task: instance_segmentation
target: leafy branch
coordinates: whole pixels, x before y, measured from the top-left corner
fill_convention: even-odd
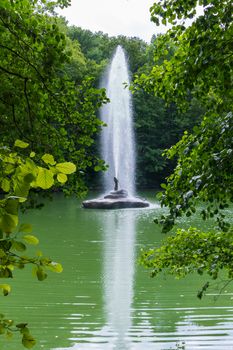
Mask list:
[[[14,277],[14,270],[18,269],[22,270],[26,265],[30,264],[34,266],[34,271],[39,281],[42,281],[47,278],[47,270],[58,273],[62,272],[62,268],[61,264],[56,262],[40,253],[34,257],[29,257],[25,255],[27,249],[27,245],[37,245],[39,242],[38,238],[32,234],[32,226],[29,224],[23,224],[19,225],[19,212],[21,204],[26,202],[29,197],[30,190],[39,188],[45,190],[51,188],[55,183],[63,185],[68,179],[67,175],[72,173],[77,169],[74,164],[69,162],[57,163],[51,154],[44,154],[41,158],[41,164],[37,165],[33,159],[36,155],[34,152],[30,152],[29,156],[23,156],[17,150],[23,150],[28,148],[29,144],[20,140],[16,140],[13,149],[4,146],[0,147],[0,188],[5,193],[4,198],[0,199],[0,278],[8,279]],[[3,315],[0,318],[0,334],[5,334],[10,338],[16,330],[22,334],[22,344],[29,349],[35,345],[35,340],[31,334],[26,324],[17,324],[16,328],[12,328],[14,321],[6,319]],[[0,287],[4,296],[6,296],[11,292],[11,288],[9,284],[3,283]]]

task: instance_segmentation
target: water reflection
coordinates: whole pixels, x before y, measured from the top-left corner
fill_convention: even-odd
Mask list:
[[[104,225],[105,246],[104,249],[104,281],[105,303],[107,326],[110,332],[114,335],[111,341],[113,344],[113,349],[123,350],[129,348],[128,339],[128,332],[131,327],[132,318],[131,315],[131,306],[133,298],[134,261],[135,233],[135,214],[131,210],[127,211],[111,211],[107,216]]]
[[[232,290],[224,291],[224,295],[216,303],[211,295],[207,295],[202,301],[196,297],[196,291],[204,283],[200,276],[191,276],[184,280],[179,281],[161,276],[155,279],[151,280],[146,269],[137,265],[137,257],[140,247],[149,247],[161,238],[160,232],[155,232],[155,226],[153,222],[154,212],[149,209],[142,210],[130,209],[113,211],[85,211],[71,224],[75,231],[70,237],[66,237],[67,242],[72,242],[73,252],[69,249],[65,255],[69,261],[66,266],[72,266],[73,262],[77,263],[78,269],[72,272],[67,278],[70,294],[65,290],[63,301],[64,308],[64,326],[65,333],[53,347],[43,347],[47,350],[55,349],[60,350],[87,350],[91,349],[106,350],[177,350],[185,346],[185,350],[199,350],[204,348],[209,350],[232,349],[233,339],[232,325],[233,321]],[[58,334],[63,333],[59,330]]]
[[[66,349],[89,349],[93,348],[97,349],[126,350],[131,349],[130,342],[130,332],[133,318],[131,309],[133,300],[134,288],[135,250],[135,224],[136,216],[134,210],[130,209],[128,210],[106,211],[99,211],[95,218],[98,222],[98,226],[102,226],[102,237],[103,245],[102,278],[104,307],[104,325],[96,330],[89,328],[90,324],[84,325],[80,319],[79,315],[74,313],[67,318],[73,323],[72,336],[68,339],[76,344]],[[56,348],[56,350],[65,350],[65,348]]]

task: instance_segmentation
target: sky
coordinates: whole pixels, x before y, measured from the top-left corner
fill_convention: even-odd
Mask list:
[[[149,8],[156,0],[72,0],[70,8],[58,11],[60,15],[65,16],[70,25],[75,25],[84,29],[88,29],[93,32],[100,31],[106,33],[110,36],[124,35],[130,37],[139,37],[149,43],[153,34],[164,33],[166,28],[162,27],[158,27],[150,21],[150,15]]]

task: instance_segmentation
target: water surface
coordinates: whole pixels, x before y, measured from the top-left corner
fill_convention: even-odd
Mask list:
[[[206,277],[192,276],[182,280],[176,280],[172,277],[161,276],[157,278],[151,279],[147,270],[137,264],[141,247],[152,247],[164,237],[153,222],[156,213],[162,211],[157,204],[148,209],[98,210],[86,210],[82,208],[79,201],[57,195],[53,202],[48,202],[41,211],[33,211],[23,216],[22,221],[33,223],[34,233],[40,238],[40,248],[44,254],[63,264],[64,270],[62,274],[49,273],[48,279],[40,283],[32,275],[30,267],[18,272],[12,283],[13,290],[11,295],[1,299],[1,312],[19,322],[27,321],[33,334],[38,339],[34,350],[76,350],[80,349],[117,350],[145,350],[150,349],[163,350],[183,348],[187,350],[202,349],[220,350],[233,348],[233,323],[232,288],[227,287],[216,301],[217,287],[209,290],[207,296],[201,301],[196,296],[197,292],[206,281]],[[0,336],[0,350],[16,350],[23,348],[17,335],[8,343],[4,344]],[[202,222],[196,219],[194,225],[201,226]],[[186,226],[193,224],[191,220],[182,223]]]

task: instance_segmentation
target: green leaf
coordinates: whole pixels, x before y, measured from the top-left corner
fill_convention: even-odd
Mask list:
[[[62,184],[66,182],[67,180],[68,179],[66,174],[59,173],[57,176],[57,180],[61,183],[62,183]]]
[[[30,184],[25,182],[24,183],[24,179],[20,177],[17,177],[14,181],[14,192],[16,197],[19,197],[19,202],[23,202],[26,201],[29,191],[30,188]]]
[[[55,165],[56,163],[54,159],[53,155],[49,154],[44,154],[42,157],[42,159],[46,164]]]
[[[6,330],[4,326],[2,326],[4,325],[0,323],[0,335],[5,334]]]
[[[37,245],[39,242],[38,238],[32,235],[24,235],[22,238],[23,240],[29,244],[33,245]]]
[[[24,325],[26,326],[20,327],[19,327],[21,335],[22,334],[26,336],[31,334],[30,333],[28,326],[27,328],[27,324]],[[22,323],[21,325],[23,325]]]
[[[0,249],[0,258],[2,258],[6,256],[6,254],[4,250],[2,249]]]
[[[34,174],[30,173],[29,173],[24,176],[24,180],[25,182],[30,184],[32,182],[36,179],[35,178]]]
[[[34,347],[36,343],[36,341],[32,335],[30,334],[23,334],[22,343],[25,348],[30,349]]]
[[[28,223],[24,224],[21,224],[18,230],[18,232],[31,233],[33,228],[31,224],[27,224]]]
[[[61,273],[63,270],[63,268],[61,264],[56,262],[51,262],[50,264],[49,262],[48,268],[52,271],[57,273]]]
[[[164,189],[168,188],[167,187],[167,185],[163,183],[159,185],[161,186],[160,187]]]
[[[12,244],[12,249],[15,249],[17,251],[22,252],[26,250],[26,248],[25,244],[20,241],[18,241],[14,240]]]
[[[18,198],[16,199],[12,199],[8,197],[7,202],[6,200],[5,210],[8,214],[17,215],[18,215],[18,209],[19,205]]]
[[[38,268],[36,272],[37,277],[39,281],[42,281],[46,279],[47,278],[47,274],[45,273],[43,269],[39,268]]]
[[[4,178],[1,183],[1,188],[2,188],[4,192],[9,192],[10,188],[10,181],[8,179]]]
[[[53,186],[54,182],[53,176],[53,172],[50,170],[44,168],[38,167],[38,173],[36,181],[36,186],[41,188],[44,189],[48,189]]]
[[[73,163],[69,162],[65,162],[63,163],[59,163],[56,165],[56,169],[61,173],[66,174],[71,174],[75,172],[76,171],[76,167]]]
[[[30,155],[31,158],[35,157],[36,153],[35,152],[31,152]]]
[[[8,9],[6,10],[10,9],[10,5],[9,1],[5,0],[1,0],[0,4],[0,8],[3,8],[4,10]]]
[[[1,284],[0,286],[0,290],[1,288],[5,297],[6,296],[10,293],[11,289],[10,285],[6,284]]]
[[[98,165],[97,165],[93,168],[95,169],[93,170],[97,172],[102,170],[102,167]]]
[[[20,324],[16,324],[16,327],[20,329],[24,328],[29,324],[25,323],[18,323]]]
[[[29,143],[27,143],[21,140],[17,139],[14,144],[15,147],[23,148],[27,148],[29,145]]]
[[[18,216],[16,215],[9,214],[5,214],[2,216],[1,227],[4,232],[5,232],[9,233],[13,231],[16,227],[18,223]]]

